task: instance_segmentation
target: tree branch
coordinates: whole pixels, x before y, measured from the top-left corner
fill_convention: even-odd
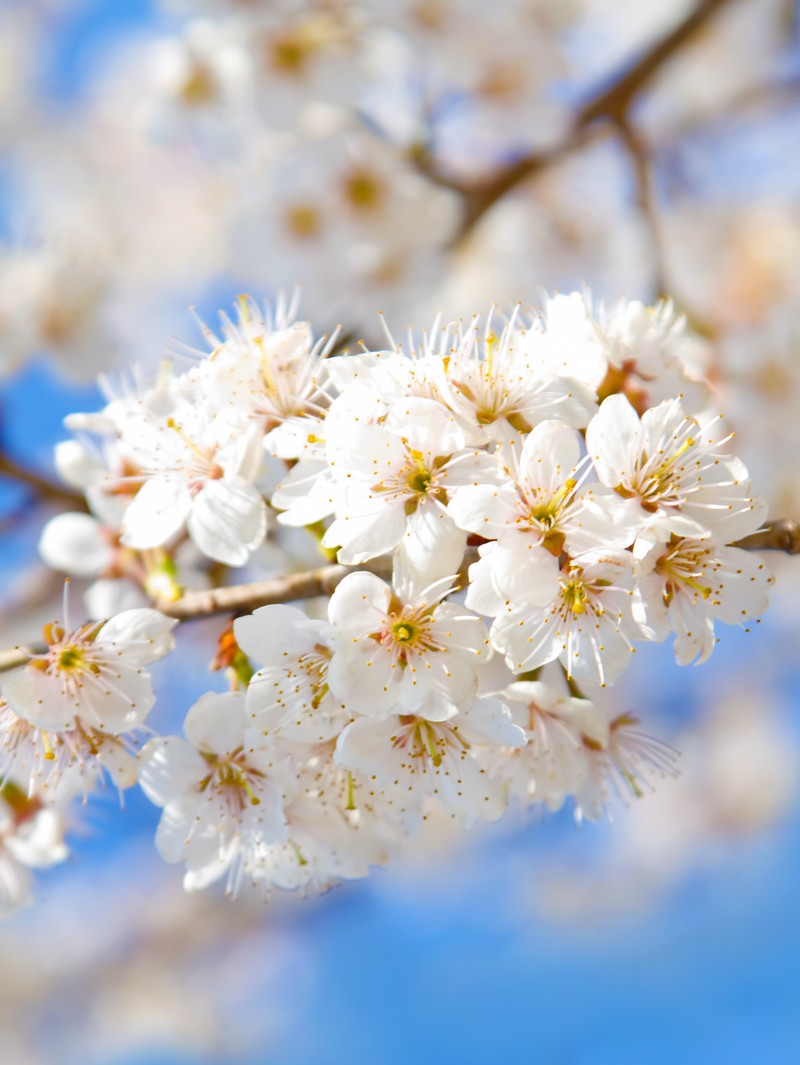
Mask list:
[[[733,0],[700,0],[695,9],[672,30],[646,50],[633,65],[615,77],[609,85],[597,91],[578,111],[571,130],[563,142],[554,148],[526,156],[498,172],[490,181],[474,186],[449,185],[464,197],[464,216],[455,244],[468,234],[480,218],[511,189],[583,145],[589,134],[590,127],[600,120],[609,120],[620,126],[625,124],[631,106],[637,96],[662,66],[670,58],[705,25],[712,15]],[[428,166],[425,171],[432,176]]]
[[[42,501],[54,502],[71,509],[87,512],[89,508],[83,495],[50,480],[38,473],[26,467],[22,466],[5,453],[0,453],[0,476],[12,479],[31,489]]]
[[[800,522],[793,519],[779,519],[764,524],[763,529],[736,542],[733,546],[748,550],[775,550],[791,555],[800,554]]]
[[[163,601],[155,603],[156,608],[166,615],[179,620],[187,620],[222,613],[248,613],[260,606],[277,604],[322,596],[330,596],[342,579],[350,572],[365,571],[387,578],[391,573],[391,559],[384,557],[355,568],[337,564],[323,566],[313,570],[288,575],[260,582],[188,592],[175,602]]]

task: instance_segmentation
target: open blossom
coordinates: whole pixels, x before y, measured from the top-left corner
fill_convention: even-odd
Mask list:
[[[497,479],[493,458],[476,449],[465,448],[464,435],[452,415],[433,400],[412,398],[392,410],[384,425],[359,425],[328,437],[329,462],[334,475],[335,519],[323,538],[324,547],[339,547],[338,559],[348,565],[362,562],[399,547],[420,574],[429,574],[432,565],[438,570],[434,577],[458,569],[466,540],[447,513],[446,504],[460,486]]]
[[[296,321],[296,299],[287,307],[282,299],[273,313],[268,305],[263,311],[251,298],[243,296],[238,300],[236,322],[222,314],[222,339],[206,328],[206,337],[214,348],[209,356],[201,361],[194,372],[196,384],[206,401],[220,409],[228,406],[247,412],[262,425],[265,446],[284,457],[298,457],[287,453],[287,445],[278,443],[278,439],[285,440],[287,434],[279,432],[286,422],[306,422],[321,415],[328,407],[326,357],[335,340],[335,336],[314,341],[309,323]]]
[[[341,765],[377,782],[389,796],[404,797],[407,804],[421,810],[424,799],[432,797],[448,812],[469,826],[478,819],[491,821],[501,816],[505,808],[505,794],[502,780],[490,775],[475,756],[482,747],[519,747],[525,744],[525,734],[512,720],[507,707],[499,699],[483,698],[462,706],[456,716],[446,720],[432,720],[415,714],[393,714],[383,717],[363,717],[355,720],[341,733],[336,752],[336,761]]]
[[[161,417],[143,408],[130,414],[124,422],[123,439],[143,482],[122,518],[122,543],[141,550],[169,544],[185,531],[205,556],[232,565],[243,565],[264,539],[267,523],[266,503],[253,483],[259,472],[263,452],[258,428],[245,414],[230,407],[216,413],[208,407],[177,399]]]
[[[32,656],[25,667],[14,672],[3,684],[3,695],[16,713],[41,729],[57,732],[74,729],[80,724],[114,736],[142,725],[155,700],[150,676],[143,667],[167,654],[173,645],[172,629],[176,622],[152,609],[141,608],[123,612],[104,623],[90,623],[68,633],[59,625],[47,625],[45,631],[48,649],[44,654]]]
[[[247,709],[253,724],[265,734],[280,731],[284,738],[300,743],[321,743],[336,737],[349,720],[346,705],[331,692],[328,674],[334,647],[335,631],[330,624],[309,618],[299,608],[274,604],[257,609],[253,614],[238,618],[234,623],[234,633],[239,647],[254,662],[262,664],[249,683],[246,696]]]
[[[401,597],[388,585],[372,573],[353,573],[345,577],[336,589],[329,603],[329,618],[337,633],[337,642],[328,672],[328,684],[352,714],[374,716],[390,713],[417,714],[429,720],[442,721],[455,716],[459,707],[468,703],[478,689],[478,671],[491,654],[485,628],[478,617],[456,604],[441,602],[453,586],[445,579],[427,590]]]
[[[607,743],[603,744],[589,739],[584,742],[588,771],[584,782],[576,796],[576,816],[579,823],[584,819],[597,820],[605,814],[609,815],[610,800],[614,797],[627,801],[629,797],[640,798],[645,790],[652,789],[653,777],[676,776],[677,752],[668,745],[639,731],[637,718],[624,712],[609,722]]]
[[[632,641],[643,636],[631,614],[634,578],[632,558],[628,553],[606,554],[600,552],[589,552],[566,562],[559,575],[556,593],[547,603],[536,605],[510,601],[493,622],[490,634],[493,645],[506,655],[509,667],[518,672],[530,670],[558,658],[571,678],[583,683],[603,685],[616,681],[629,663],[633,650]]]
[[[138,778],[138,762],[134,745],[135,729],[119,734],[105,732],[77,720],[72,728],[55,731],[41,728],[15,713],[11,707],[4,703],[0,707],[0,779],[12,778],[24,785],[28,794],[46,797],[50,801],[61,801],[76,795],[86,796],[107,776],[120,792],[134,785]]]
[[[285,842],[258,845],[245,859],[246,872],[257,887],[322,891],[336,881],[368,876],[371,866],[384,865],[398,853],[409,834],[402,817],[405,811],[372,782],[366,783],[351,771],[343,768],[330,759],[330,745],[317,750],[297,771],[295,796],[286,806],[288,838]]]
[[[750,495],[750,484],[745,467],[739,460],[719,453],[717,441],[695,419],[685,413],[679,399],[667,400],[645,412],[641,420],[625,396],[614,395],[607,398],[587,428],[586,441],[599,479],[625,498],[637,500],[642,510],[643,524],[648,528],[660,530],[664,540],[672,533],[683,536],[712,536],[723,543],[733,541],[755,530],[767,514],[764,502]]]
[[[635,610],[641,624],[654,639],[664,640],[672,630],[676,635],[674,648],[677,664],[684,665],[696,660],[698,664],[707,660],[715,645],[715,618],[729,624],[739,624],[760,614],[766,608],[771,577],[763,562],[746,551],[733,547],[722,547],[706,539],[680,538],[673,535],[666,544],[651,543],[649,547],[643,538],[636,546],[643,555],[641,563],[643,573],[637,585]]]
[[[633,542],[636,528],[636,516],[629,504],[606,486],[585,483],[590,468],[581,455],[581,437],[560,421],[548,420],[539,424],[526,436],[522,448],[508,447],[498,455],[505,476],[501,485],[481,484],[462,488],[448,506],[448,511],[460,527],[483,538],[497,540],[498,544],[491,554],[493,569],[505,571],[512,586],[526,575],[530,579],[530,569],[544,570],[548,562],[538,550],[540,546],[556,558],[565,550],[577,554],[603,544],[608,548],[624,548]]]
[[[540,681],[533,682],[519,681],[504,689],[502,697],[509,707],[513,720],[526,734],[527,744],[504,754],[503,759],[495,757],[490,764],[493,771],[507,782],[510,795],[524,803],[545,803],[551,810],[559,809],[567,796],[574,795],[581,789],[588,775],[586,742],[604,748],[608,743],[609,730],[606,716],[589,699],[572,697]]]
[[[287,838],[284,804],[289,781],[284,764],[286,758],[257,730],[249,729],[243,692],[208,693],[191,707],[184,723],[185,740],[175,736],[161,737],[149,741],[142,751],[141,785],[147,797],[164,809],[155,838],[159,853],[169,862],[185,861],[188,868],[184,882],[187,889],[203,887],[229,872],[234,891],[244,856],[258,845],[280,842]]]
[[[501,442],[516,438],[544,420],[557,418],[576,429],[585,426],[596,409],[596,400],[592,392],[579,381],[550,373],[542,373],[530,357],[525,342],[526,329],[519,319],[519,306],[497,335],[491,313],[482,332],[479,318],[474,318],[467,327],[453,327],[444,334],[432,376],[439,398],[455,415],[464,428],[470,443],[480,444],[490,440]]]

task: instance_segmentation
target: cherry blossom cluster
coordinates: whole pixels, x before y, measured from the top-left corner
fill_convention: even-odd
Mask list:
[[[112,392],[103,411],[67,418],[76,436],[58,447],[56,461],[66,482],[84,491],[90,513],[58,515],[43,530],[39,549],[50,566],[90,582],[84,599],[90,620],[79,627],[48,625],[45,645],[2,684],[0,757],[11,828],[4,854],[20,850],[14,801],[34,854],[31,825],[108,778],[121,790],[137,782],[162,812],[155,843],[166,861],[185,863],[187,890],[225,879],[227,886],[319,890],[337,880],[360,877],[409,849],[429,819],[449,818],[465,828],[535,804],[557,810],[570,796],[578,818],[599,818],[614,794],[638,796],[655,775],[673,772],[674,751],[638,731],[636,718],[599,697],[630,665],[638,643],[673,638],[677,663],[704,662],[714,650],[717,623],[741,624],[764,610],[771,577],[758,557],[735,544],[759,528],[767,515],[730,443],[694,362],[695,343],[669,303],[594,305],[587,292],[549,297],[538,314],[516,308],[434,326],[377,350],[340,351],[335,336],[318,338],[286,300],[264,310],[245,296],[189,363],[165,363],[154,380],[132,379]],[[182,737],[153,734],[153,689],[147,666],[173,649],[171,606],[189,589],[211,588],[270,572],[276,555],[291,570],[293,537],[304,529],[318,556],[347,566],[328,600],[264,605],[220,622],[218,664],[226,666],[231,691],[208,691],[187,711]]]

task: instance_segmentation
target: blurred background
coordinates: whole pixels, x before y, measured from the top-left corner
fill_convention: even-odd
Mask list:
[[[600,299],[672,297],[698,334],[698,353],[772,517],[800,517],[800,13],[785,0],[402,0],[0,0],[0,413],[1,647],[12,647],[53,617],[62,582],[37,560],[36,541],[46,517],[75,504],[56,483],[51,453],[66,414],[103,404],[94,375],[156,365],[179,343],[205,347],[189,307],[211,326],[241,291],[260,299],[301,285],[303,314],[320,333],[340,323],[348,339],[380,344],[379,309],[395,332],[516,300],[535,305],[543,292],[588,287]],[[703,670],[676,668],[669,647],[644,647],[611,698],[682,752],[681,773],[603,823],[576,828],[570,809],[525,823],[509,820],[456,839],[433,838],[418,859],[315,899],[225,900],[221,889],[186,896],[179,869],[160,862],[152,842],[159,813],[134,788],[120,805],[111,789],[71,811],[69,861],[37,876],[35,904],[0,923],[0,1061],[5,1065],[302,1065],[519,1062],[555,1065],[800,1061],[800,916],[799,691],[800,561],[773,555],[774,605],[753,631],[728,630]],[[158,663],[156,728],[176,732],[190,703],[206,688],[218,625],[194,621],[180,637],[184,676]]]

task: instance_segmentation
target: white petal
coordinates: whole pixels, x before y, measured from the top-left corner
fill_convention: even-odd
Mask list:
[[[223,693],[209,692],[202,696],[188,711],[184,724],[184,733],[188,741],[199,750],[219,754],[229,753],[242,745],[244,730],[246,724],[245,697],[244,692],[231,692]]]
[[[116,645],[125,654],[126,660],[142,664],[147,664],[163,657],[174,648],[173,628],[178,622],[153,609],[145,608],[136,608],[115,615],[101,628],[94,643]]]
[[[92,577],[100,575],[110,567],[114,558],[114,552],[104,529],[97,520],[89,515],[68,512],[52,518],[44,527],[38,545],[39,552],[48,566],[77,577]]]
[[[139,781],[143,791],[150,801],[159,806],[164,806],[188,792],[193,792],[207,771],[206,763],[192,746],[179,737],[155,737],[145,745],[139,756],[140,766]]]
[[[122,543],[138,549],[146,549],[165,545],[182,531],[191,511],[192,501],[188,487],[184,482],[163,477],[157,477],[146,482],[139,490],[124,514]]]
[[[194,501],[188,521],[189,532],[195,544],[208,557],[227,564],[237,566],[244,565],[252,552],[263,541],[267,526],[267,512],[264,500],[253,486],[239,477],[233,476],[207,482]]]

